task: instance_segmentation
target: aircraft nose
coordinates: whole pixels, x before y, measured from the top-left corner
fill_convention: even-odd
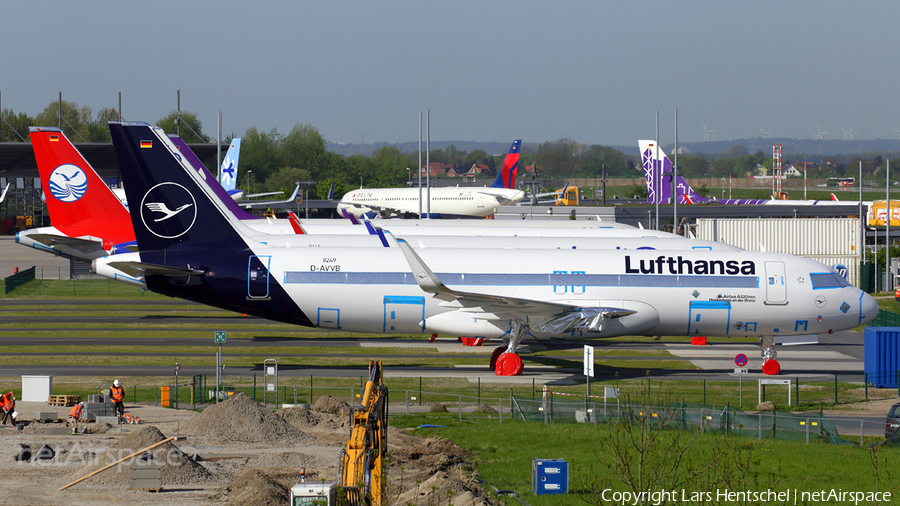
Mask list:
[[[860,324],[866,324],[873,320],[877,315],[879,311],[878,304],[874,298],[867,293],[863,293],[861,301],[861,319]]]

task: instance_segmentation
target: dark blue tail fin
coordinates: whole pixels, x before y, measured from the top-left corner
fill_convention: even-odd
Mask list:
[[[220,247],[233,249],[247,246],[245,240],[235,227],[243,228],[235,217],[231,215],[185,159],[163,130],[145,123],[110,122],[109,127],[130,207],[131,218],[139,248],[142,252],[177,247],[185,249]]]

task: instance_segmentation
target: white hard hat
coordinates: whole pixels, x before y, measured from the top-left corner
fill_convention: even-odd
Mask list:
[[[117,387],[119,386],[119,381],[117,378],[115,381],[114,379],[113,385]]]

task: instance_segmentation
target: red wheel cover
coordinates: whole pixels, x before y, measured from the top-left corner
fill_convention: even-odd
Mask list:
[[[523,363],[520,357],[514,353],[503,353],[498,357],[495,369],[495,374],[499,376],[514,376],[521,375],[523,371]]]

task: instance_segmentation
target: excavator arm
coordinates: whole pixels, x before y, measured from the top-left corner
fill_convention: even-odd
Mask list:
[[[383,382],[381,361],[369,361],[369,379],[365,385],[365,389],[361,397],[361,406],[350,410],[350,435],[345,448],[341,453],[340,472],[340,483],[344,490],[346,503],[356,505],[381,506],[383,502],[383,493],[384,477],[383,460],[387,445],[387,403],[388,391]]]

